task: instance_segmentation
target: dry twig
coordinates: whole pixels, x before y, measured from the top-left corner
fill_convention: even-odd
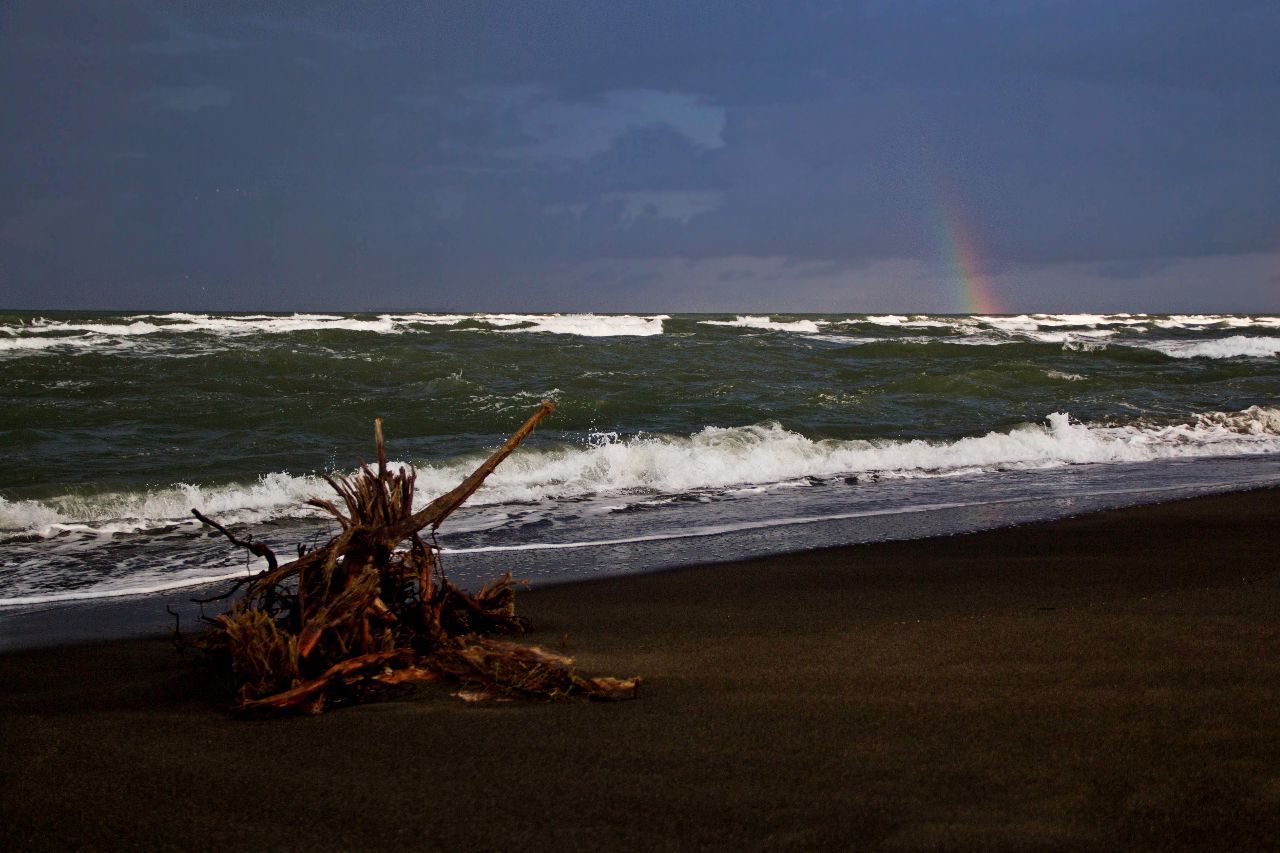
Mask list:
[[[199,645],[225,659],[241,686],[237,704],[242,711],[319,713],[331,699],[360,698],[378,685],[417,681],[450,680],[460,685],[463,698],[515,697],[620,699],[634,697],[639,679],[593,678],[578,673],[569,658],[535,647],[492,638],[490,634],[524,635],[530,623],[515,613],[515,582],[510,572],[472,596],[437,575],[438,549],[419,534],[428,527],[434,532],[483,482],[555,406],[545,400],[524,425],[457,487],[414,513],[415,470],[409,466],[393,473],[388,468],[380,418],[375,420],[376,470],[364,464],[353,477],[325,477],[342,504],[317,498],[307,501],[335,518],[342,530],[324,545],[307,551],[282,566],[266,544],[240,539],[216,522],[193,510],[194,515],[229,539],[231,543],[267,560],[267,570],[237,583],[226,596],[247,585],[245,593],[227,613],[216,617]]]

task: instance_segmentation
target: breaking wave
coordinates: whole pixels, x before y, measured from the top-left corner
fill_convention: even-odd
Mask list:
[[[589,337],[642,336],[661,335],[667,315],[646,316],[579,314],[386,314],[370,317],[325,314],[259,315],[218,315],[177,313],[124,316],[113,322],[73,322],[40,318],[16,324],[0,324],[0,352],[32,351],[56,348],[112,348],[146,336],[199,335],[216,338],[239,338],[261,335],[280,335],[318,331],[342,331],[381,334],[402,334],[451,327],[497,331],[559,334]]]
[[[586,443],[543,449],[526,448],[513,455],[489,478],[470,503],[475,506],[550,501],[605,495],[645,497],[737,486],[777,486],[804,479],[874,474],[877,479],[950,476],[987,471],[1048,468],[1075,464],[1143,462],[1166,459],[1280,452],[1280,409],[1254,406],[1241,412],[1207,412],[1180,423],[1084,424],[1061,412],[1048,415],[1045,421],[948,441],[904,440],[815,440],[773,422],[737,427],[708,427],[689,436],[592,434]],[[300,504],[308,497],[327,494],[328,488],[318,476],[271,473],[249,483],[206,486],[183,484],[148,491],[90,495],[68,495],[42,500],[0,500],[0,529],[6,536],[53,537],[70,533],[105,536],[191,523],[190,509],[194,507],[232,524],[315,514]],[[440,465],[421,464],[418,469],[418,493],[423,502],[453,487],[475,467],[477,457],[465,457]]]
[[[660,336],[670,331],[668,314],[641,315],[574,313],[389,313],[374,315],[299,313],[288,315],[246,314],[206,314],[175,312],[80,319],[12,318],[0,324],[0,356],[12,358],[60,353],[139,351],[176,357],[190,354],[190,347],[174,346],[188,341],[201,349],[258,337],[334,331],[385,336],[428,335],[449,332],[560,335],[593,338]],[[1012,316],[892,315],[801,317],[782,315],[740,315],[730,319],[679,318],[682,333],[691,325],[786,333],[835,342],[954,343],[995,346],[1020,342],[1061,344],[1070,349],[1090,349],[1107,342],[1156,350],[1178,358],[1222,358],[1275,355],[1280,348],[1275,337],[1248,336],[1240,332],[1280,329],[1280,317],[1232,315],[1069,314],[1059,315],[1033,314]]]
[[[1280,354],[1280,337],[1256,337],[1236,335],[1220,339],[1192,341],[1155,341],[1136,343],[1131,345],[1158,351],[1173,358],[1186,359],[1198,358],[1221,359],[1247,357],[1271,357]]]
[[[699,322],[703,325],[707,325],[800,333],[805,334],[815,334],[820,330],[820,322],[811,320],[775,321],[767,316],[739,316],[732,320],[704,320]],[[828,325],[824,320],[821,325]]]
[[[478,322],[504,327],[503,331],[526,332],[540,332],[591,337],[635,336],[650,336],[662,334],[664,330],[663,321],[669,319],[669,315],[641,316],[579,314],[557,315],[485,315],[472,318]]]

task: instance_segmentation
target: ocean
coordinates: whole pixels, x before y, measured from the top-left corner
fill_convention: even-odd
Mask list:
[[[775,315],[40,313],[0,313],[0,607],[20,608],[182,589],[243,576],[262,567],[191,517],[193,507],[287,555],[296,543],[324,541],[333,526],[302,501],[329,494],[321,473],[350,471],[373,454],[372,421],[382,417],[392,462],[417,466],[421,502],[451,488],[547,398],[558,409],[439,532],[445,572],[471,586],[509,569],[536,584],[854,542],[958,533],[1182,496],[1280,484],[1280,317],[1236,315]]]

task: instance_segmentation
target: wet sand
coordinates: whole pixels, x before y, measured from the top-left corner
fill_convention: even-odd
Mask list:
[[[438,686],[392,701],[285,721],[241,721],[227,715],[225,693],[160,638],[0,654],[0,829],[8,849],[381,849],[506,850],[571,849],[1280,849],[1280,490],[1262,490],[1163,504],[959,537],[873,544],[552,587],[524,594],[520,607],[539,627],[533,641],[571,651],[589,673],[644,676],[639,700],[625,703],[465,704]]]

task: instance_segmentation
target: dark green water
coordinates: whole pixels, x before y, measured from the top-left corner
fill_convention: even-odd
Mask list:
[[[308,521],[295,508],[301,498],[324,491],[313,474],[346,469],[371,452],[371,421],[383,417],[393,459],[419,465],[424,490],[447,488],[547,397],[559,410],[478,497],[472,526],[515,534],[518,507],[538,507],[538,524],[554,527],[583,501],[621,508],[670,499],[705,504],[707,495],[769,493],[754,506],[777,516],[777,496],[798,482],[906,481],[987,476],[1003,471],[1051,471],[1075,465],[1124,465],[1253,456],[1273,460],[1280,443],[1280,317],[1135,315],[1048,317],[683,316],[663,317],[504,315],[161,315],[0,313],[0,535],[12,544],[0,565],[0,598],[131,583],[127,572],[102,580],[99,554],[160,531],[184,533],[191,505],[244,525]],[[60,568],[35,583],[18,571],[53,558]]]

